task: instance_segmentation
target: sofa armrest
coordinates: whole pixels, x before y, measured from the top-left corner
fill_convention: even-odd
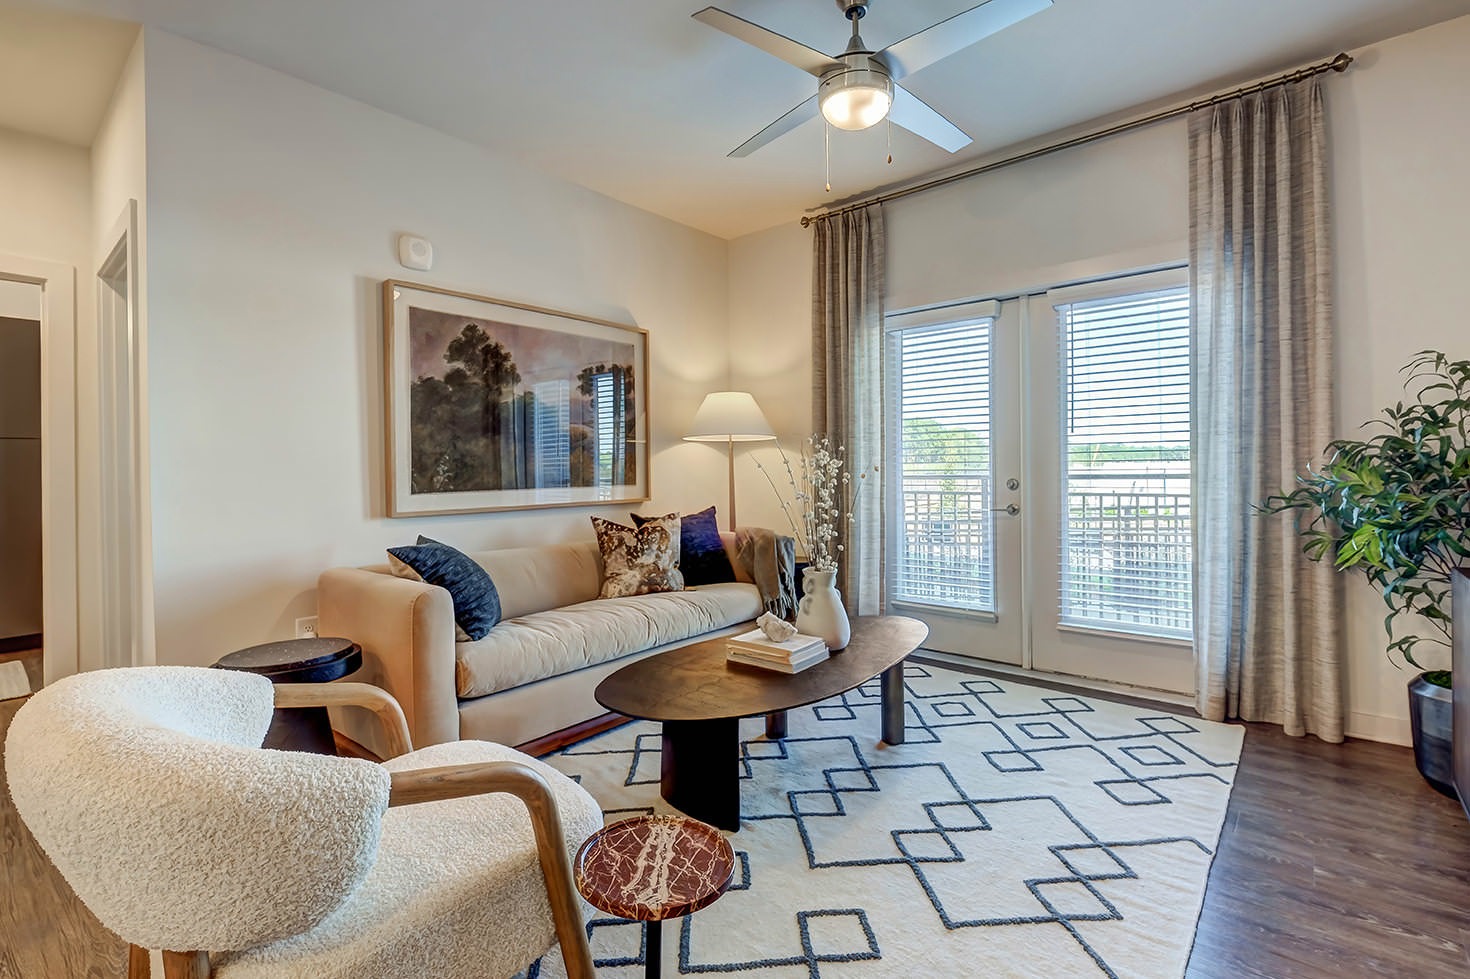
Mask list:
[[[456,685],[453,606],[448,592],[439,587],[358,568],[334,568],[323,573],[318,580],[318,622],[320,635],[349,638],[363,648],[363,666],[353,679],[374,684],[388,691],[401,704],[416,747],[459,740],[459,721]]]

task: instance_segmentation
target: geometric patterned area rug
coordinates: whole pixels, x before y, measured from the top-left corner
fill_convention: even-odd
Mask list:
[[[789,712],[788,739],[767,742],[760,718],[742,721],[742,831],[728,835],[738,860],[729,892],[705,910],[664,924],[664,975],[736,973],[771,979],[868,979],[872,977],[1182,977],[1242,746],[1244,729],[910,662],[906,672],[906,743],[881,748],[878,681],[823,703]],[[581,782],[602,805],[609,821],[641,813],[670,811],[659,795],[659,725],[637,721],[543,759]],[[628,979],[644,975],[641,927],[604,915],[591,922],[591,944],[601,978]],[[565,976],[555,949],[530,976]]]

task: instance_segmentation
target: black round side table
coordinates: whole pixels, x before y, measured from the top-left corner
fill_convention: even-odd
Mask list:
[[[257,645],[228,654],[215,663],[215,667],[263,675],[275,683],[325,683],[345,677],[359,669],[362,663],[361,647],[345,638],[314,638],[287,640]],[[320,707],[277,709],[263,744],[265,748],[305,751],[331,755],[337,753],[327,709]]]

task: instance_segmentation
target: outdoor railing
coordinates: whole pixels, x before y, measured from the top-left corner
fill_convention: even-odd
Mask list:
[[[894,599],[980,611],[994,611],[993,562],[990,557],[993,528],[990,481],[987,476],[957,480],[905,480],[902,495],[901,555],[894,584]],[[958,483],[956,487],[946,487],[945,483]]]
[[[1189,491],[1164,492],[1089,486],[1090,480],[1074,478],[1068,488],[1066,517],[1060,551],[1061,621],[1065,624],[1188,638],[1192,629],[1192,535]],[[1117,477],[1102,477],[1114,483]]]
[[[1070,480],[1060,550],[1061,621],[1068,625],[1187,638],[1192,630],[1192,551],[1188,477],[1131,478],[1128,474],[1102,474]],[[907,478],[900,493],[901,525],[892,597],[922,604],[993,612],[994,592],[992,486],[987,477],[920,480]],[[1184,491],[1153,492],[1161,484]]]

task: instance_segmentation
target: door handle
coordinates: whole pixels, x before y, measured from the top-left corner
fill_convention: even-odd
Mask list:
[[[1002,512],[1012,516],[1018,515],[1020,511],[1020,507],[1014,502],[1003,507],[995,508],[990,508],[990,512]]]

